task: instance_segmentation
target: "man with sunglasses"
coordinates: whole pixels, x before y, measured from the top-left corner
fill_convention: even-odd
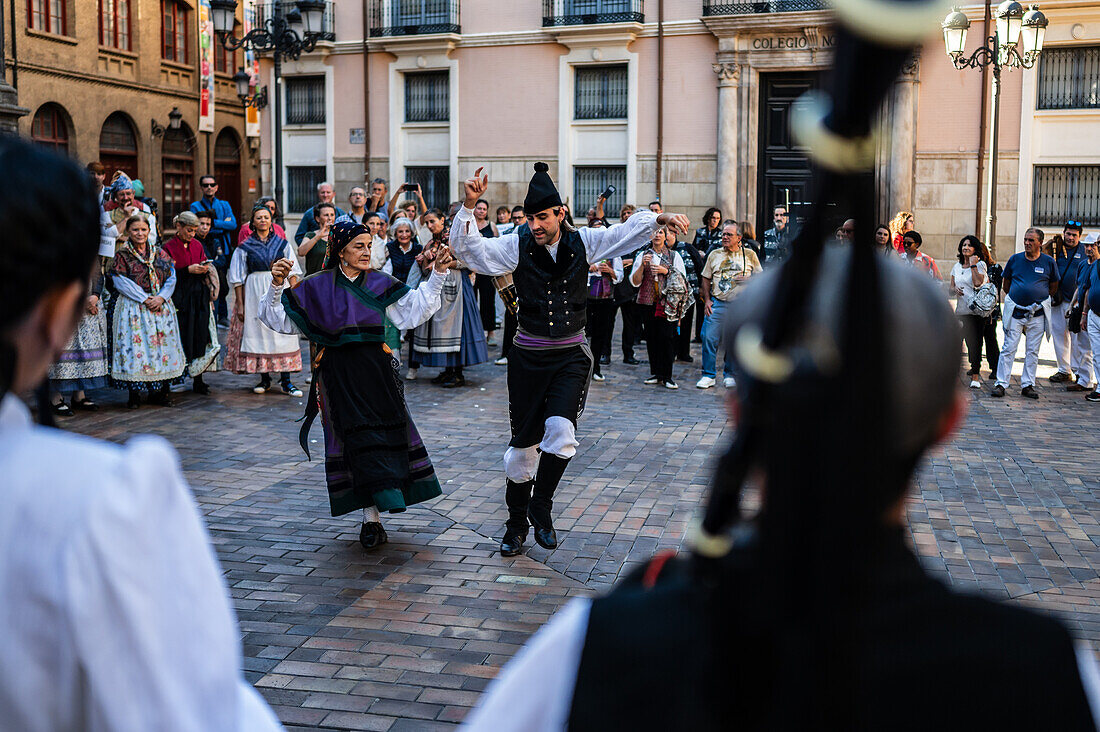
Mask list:
[[[1077,333],[1070,332],[1067,325],[1067,317],[1071,301],[1077,288],[1077,274],[1081,264],[1086,260],[1085,248],[1080,242],[1083,229],[1080,222],[1071,220],[1066,222],[1063,232],[1064,247],[1055,246],[1053,251],[1060,276],[1059,288],[1053,297],[1051,327],[1058,371],[1048,379],[1052,384],[1070,382],[1069,391],[1086,391],[1088,384],[1076,383],[1082,372],[1083,349]]]
[[[211,211],[213,215],[210,235],[210,241],[215,251],[219,249],[228,256],[232,251],[233,235],[237,228],[237,221],[231,206],[227,201],[217,198],[218,185],[213,175],[203,175],[199,181],[202,194],[201,199],[192,203],[189,208],[196,215],[204,211]]]

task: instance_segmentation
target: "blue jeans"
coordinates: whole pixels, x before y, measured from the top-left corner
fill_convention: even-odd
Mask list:
[[[712,298],[712,313],[704,319],[702,330],[702,374],[712,378],[716,376],[717,355],[721,339],[723,322],[723,315],[728,303]],[[733,366],[728,354],[724,357],[723,370],[725,377],[734,377]]]

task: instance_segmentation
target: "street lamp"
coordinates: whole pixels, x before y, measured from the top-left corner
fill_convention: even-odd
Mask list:
[[[274,143],[274,193],[279,206],[284,207],[283,194],[281,83],[281,66],[283,58],[298,59],[303,54],[313,51],[323,32],[324,0],[297,0],[293,7],[285,11],[283,2],[276,0],[270,4],[272,15],[239,40],[232,35],[237,4],[236,0],[210,0],[212,19],[216,35],[227,50],[245,49],[260,53],[269,52],[273,53],[275,90],[274,99],[275,138]],[[243,68],[234,78],[239,96],[245,105],[260,108],[267,102],[266,89],[248,99],[248,83],[242,85],[240,77],[244,75]],[[300,34],[299,25],[305,25]]]
[[[169,118],[167,129],[174,130],[181,129],[183,115],[177,107],[173,107],[168,116]],[[162,137],[166,130],[165,126],[159,124],[155,119],[151,119],[151,135],[154,137]]]
[[[238,96],[245,107],[253,107],[259,110],[266,108],[268,102],[266,86],[254,92],[251,84],[252,78],[242,67],[233,77]]]
[[[992,67],[992,118],[990,126],[990,158],[986,200],[986,217],[984,237],[991,252],[995,252],[996,220],[996,186],[998,163],[998,137],[1001,78],[1001,71],[1003,67],[1030,69],[1035,65],[1042,50],[1048,21],[1037,5],[1030,5],[1027,13],[1017,0],[1004,0],[995,12],[996,32],[969,56],[964,56],[965,42],[970,20],[955,6],[942,23],[946,52],[956,69]]]

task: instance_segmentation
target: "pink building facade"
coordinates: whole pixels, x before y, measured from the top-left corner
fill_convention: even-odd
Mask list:
[[[607,208],[656,200],[699,221],[705,208],[716,204],[727,217],[756,224],[758,238],[770,224],[772,205],[786,204],[795,217],[808,203],[809,161],[789,136],[787,121],[796,98],[821,82],[833,40],[828,11],[818,0],[764,0],[732,4],[711,0],[460,0],[335,0],[335,40],[283,66],[285,207],[291,219],[310,204],[317,181],[334,181],[340,199],[367,179],[385,178],[392,187],[410,179],[421,184],[433,205],[458,199],[462,180],[484,165],[490,179],[491,206],[521,203],[534,161],[544,160],[575,213],[582,214],[609,183],[618,189]],[[1040,6],[1050,20],[1046,46],[1053,61],[1030,70],[1005,71],[1001,110],[997,255],[1002,259],[1016,249],[1022,229],[1034,224],[1056,231],[1067,216],[1100,227],[1100,5],[1052,0]],[[883,109],[876,178],[883,221],[899,210],[914,211],[928,253],[942,260],[953,258],[959,236],[982,232],[983,195],[982,73],[954,70],[936,33],[906,68]],[[983,34],[983,4],[962,7],[973,23],[967,46],[972,51]],[[265,191],[271,189],[271,108],[264,126]],[[273,89],[270,63],[263,72]]]

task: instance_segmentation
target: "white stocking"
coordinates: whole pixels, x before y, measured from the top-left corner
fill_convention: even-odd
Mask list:
[[[363,523],[380,523],[380,514],[376,506],[363,507]]]

